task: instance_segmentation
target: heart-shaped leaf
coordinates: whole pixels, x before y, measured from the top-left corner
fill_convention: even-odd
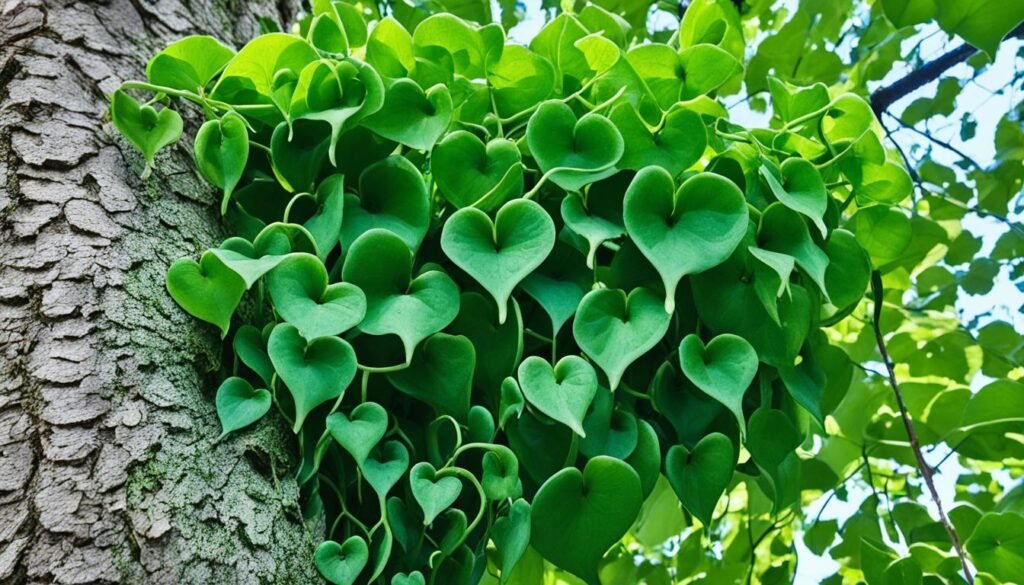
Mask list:
[[[790,294],[778,298],[778,312],[780,325],[762,308],[757,291],[758,281],[762,277],[755,271],[752,275],[748,267],[751,261],[748,247],[741,245],[730,259],[721,265],[696,276],[691,281],[695,304],[702,323],[715,334],[732,333],[744,338],[754,347],[760,361],[776,367],[787,367],[793,363],[808,333],[810,325],[810,297],[804,286],[794,283],[789,285]],[[736,311],[734,307],[745,307],[744,311]]]
[[[831,234],[825,249],[829,259],[828,267],[825,274],[825,282],[829,298],[839,314],[843,314],[846,310],[860,301],[867,289],[871,270],[870,262],[863,248],[858,244],[854,235],[848,231],[836,228]]]
[[[580,251],[558,239],[555,246],[544,263],[522,281],[521,289],[538,303],[548,315],[551,321],[552,338],[557,336],[563,325],[575,314],[580,302],[591,287],[593,277],[591,272],[587,270],[583,261],[584,257]]]
[[[580,441],[580,452],[587,457],[605,455],[621,459],[627,458],[637,447],[638,439],[638,429],[637,418],[627,410],[614,408],[614,397],[610,391],[601,388],[596,395],[593,405],[583,422],[583,428],[586,432],[584,440]]]
[[[291,125],[282,121],[275,129],[270,139],[271,159],[274,172],[279,182],[290,192],[310,192],[327,164],[331,144],[330,129],[327,125],[311,120],[296,120]]]
[[[301,71],[290,99],[289,118],[323,122],[330,126],[328,158],[332,165],[338,166],[337,148],[341,134],[355,126],[366,117],[380,110],[384,103],[385,95],[383,82],[373,68],[352,58],[343,60],[323,59],[308,64]]]
[[[531,524],[530,520],[531,510],[530,504],[525,499],[517,499],[509,508],[507,515],[498,519],[492,528],[491,535],[499,556],[500,578],[500,583],[506,583],[515,567],[526,552],[531,539]]]
[[[757,372],[758,360],[756,352],[744,338],[731,334],[718,335],[706,345],[696,334],[689,334],[679,345],[680,364],[684,373],[698,388],[724,405],[734,414],[742,434],[746,435],[746,423],[743,411],[743,397]]]
[[[498,421],[499,427],[503,429],[509,420],[517,419],[522,413],[525,407],[525,399],[515,379],[510,377],[504,379],[501,385]]]
[[[317,255],[318,249],[313,237],[303,226],[283,223],[272,223],[261,229],[252,243],[243,238],[235,237],[225,240],[221,246],[210,251],[230,269],[245,281],[246,288],[250,288],[265,274],[274,268],[291,253],[305,253]]]
[[[424,525],[430,525],[439,514],[448,508],[456,501],[462,490],[462,485],[459,479],[455,477],[437,477],[438,471],[429,462],[421,462],[412,467],[410,474],[410,485],[413,496],[419,504],[424,513]]]
[[[431,158],[431,169],[439,190],[456,208],[475,207],[487,212],[497,208],[509,200],[522,194],[524,181],[520,152],[514,141],[503,138],[496,138],[485,145],[476,135],[465,131],[456,131],[448,134],[434,147]]]
[[[487,498],[493,501],[498,501],[516,498],[522,494],[522,486],[519,476],[519,467],[518,460],[513,452],[507,447],[497,444],[492,444],[482,458],[482,468],[481,485]]]
[[[582,358],[570,355],[562,358],[553,368],[548,362],[538,356],[530,356],[521,363],[518,370],[518,380],[523,393],[527,400],[544,414],[570,427],[577,434],[584,438],[583,420],[598,388],[597,376],[592,366]]]
[[[736,459],[735,447],[726,435],[714,431],[701,439],[691,452],[682,445],[676,445],[670,448],[666,456],[665,465],[665,472],[670,484],[683,505],[690,513],[700,519],[705,528],[709,527],[715,507],[731,481]]]
[[[453,106],[451,95],[444,85],[435,85],[424,92],[416,82],[410,79],[398,79],[391,83],[386,92],[383,107],[377,112],[363,121],[364,126],[384,137],[418,150],[430,150],[450,124]]]
[[[220,330],[222,339],[227,334],[232,316],[246,288],[244,281],[224,264],[216,255],[210,252],[204,252],[198,263],[190,258],[183,258],[174,262],[168,270],[166,278],[166,287],[172,298],[187,312],[197,318],[217,326]]]
[[[636,288],[627,296],[624,291],[616,289],[601,289],[592,291],[585,296],[580,305],[573,326],[573,333],[578,345],[606,374],[611,390],[615,389],[627,367],[659,342],[665,334],[672,318],[664,311],[662,302],[655,293],[645,288]]]
[[[322,576],[334,585],[353,585],[369,561],[369,551],[365,540],[359,536],[351,536],[341,544],[331,540],[324,541],[317,547],[315,555],[315,563]]]
[[[357,464],[361,466],[366,460],[369,454],[383,437],[387,429],[388,419],[387,412],[379,404],[372,402],[365,402],[354,408],[349,415],[339,411],[334,413],[327,417],[326,424],[328,430],[335,441],[350,453]]]
[[[404,157],[392,156],[368,166],[359,177],[359,195],[346,194],[344,215],[345,220],[342,226],[342,245],[346,250],[361,235],[374,228],[387,229],[401,238],[412,251],[417,250],[427,231],[430,220],[430,199],[424,180],[418,169]]]
[[[151,106],[141,104],[122,90],[118,90],[113,94],[110,112],[112,122],[119,132],[144,155],[147,165],[143,178],[147,177],[153,164],[156,152],[179,139],[183,130],[183,123],[180,115],[169,108],[163,108],[158,112]]]
[[[770,251],[791,256],[795,259],[796,264],[809,278],[827,298],[827,289],[825,285],[825,276],[829,261],[828,255],[814,243],[804,220],[794,211],[780,203],[771,204],[763,213],[757,239],[758,247]]]
[[[630,466],[617,459],[601,456],[588,461],[583,472],[573,468],[563,469],[545,482],[534,497],[531,515],[531,543],[540,554],[557,566],[581,578],[589,585],[599,585],[597,566],[606,551],[623,537],[633,523],[642,506],[642,492],[639,477]]]
[[[746,233],[749,220],[746,201],[734,183],[717,174],[700,173],[689,178],[676,191],[671,175],[661,167],[646,167],[636,175],[625,195],[624,218],[627,231],[641,251],[661,275],[666,291],[665,310],[670,313],[674,311],[676,286],[683,276],[702,272],[723,262],[735,249]]]
[[[359,288],[349,283],[339,283],[328,285],[328,275],[321,261],[314,256],[303,254],[294,254],[283,260],[267,277],[267,289],[277,312],[284,320],[294,325],[306,340],[317,337],[338,335],[358,325],[366,313],[366,297]]]
[[[424,341],[412,358],[408,368],[387,374],[388,380],[400,391],[432,406],[442,413],[451,415],[460,421],[466,421],[469,412],[471,388],[475,363],[477,358],[474,347],[467,337],[436,333]]]
[[[787,207],[811,219],[824,238],[827,234],[827,228],[824,223],[823,218],[827,208],[828,194],[823,180],[819,172],[810,161],[800,158],[788,158],[781,165],[781,182],[764,164],[760,168],[760,174],[768,184],[774,196]]]
[[[769,493],[774,492],[773,497],[777,509],[783,507],[799,499],[800,489],[800,462],[795,452],[803,440],[803,436],[786,413],[780,410],[768,408],[760,408],[751,415],[748,425],[748,432],[745,445],[754,462],[764,473],[770,487]]]
[[[707,146],[707,133],[706,128],[698,113],[682,107],[677,107],[668,112],[660,128],[655,131],[650,130],[632,104],[624,102],[616,106],[611,112],[609,117],[619,130],[624,140],[624,154],[616,167],[623,169],[639,170],[646,166],[657,165],[667,170],[672,176],[676,176],[699,160]]]
[[[196,134],[194,150],[197,167],[206,181],[224,191],[221,206],[221,215],[226,214],[232,192],[239,181],[248,159],[249,149],[249,135],[244,121],[240,116],[231,113],[218,120],[210,120],[204,123]]]
[[[498,319],[500,324],[506,321],[508,300],[517,284],[541,264],[552,250],[555,240],[555,228],[552,219],[540,205],[530,200],[519,199],[506,203],[498,212],[494,223],[483,211],[473,208],[464,208],[453,214],[445,223],[441,237],[441,247],[449,258],[478,282],[492,295],[498,307]]]
[[[432,532],[443,534],[441,538],[437,539],[439,544],[438,548],[442,555],[446,556],[451,554],[465,541],[468,522],[465,513],[457,508],[449,508],[439,515],[431,528]]]
[[[235,54],[233,50],[211,36],[201,35],[192,35],[172,43],[158,53],[147,63],[146,72],[148,80],[153,84],[194,92],[206,85]]]
[[[526,136],[530,152],[546,176],[559,187],[569,191],[575,191],[587,184],[612,175],[616,172],[616,164],[623,155],[624,147],[622,137],[614,124],[599,114],[589,113],[578,119],[569,106],[559,100],[545,101],[538,107],[528,122]]]
[[[268,353],[279,376],[289,389],[295,404],[295,419],[293,431],[298,432],[309,412],[324,402],[339,397],[354,377],[357,365],[355,353],[347,342],[337,337],[319,337],[307,341],[292,324],[282,323],[274,328],[268,342]]]
[[[393,576],[391,581],[391,585],[427,585],[424,576],[418,571],[414,571],[408,574],[398,573]]]
[[[335,247],[339,241],[342,225],[345,200],[344,185],[344,177],[338,173],[323,180],[318,186],[315,196],[306,195],[313,213],[302,221],[302,225],[309,232],[316,244],[321,261],[325,261],[328,255]],[[294,206],[290,203],[285,213],[289,215]]]
[[[490,298],[476,292],[464,292],[460,297],[460,313],[447,329],[449,333],[464,336],[470,340],[478,358],[472,373],[474,387],[483,391],[489,396],[497,397],[498,389],[505,377],[513,373],[522,356],[523,348],[523,328],[522,317],[517,301],[512,300],[513,315],[503,324],[498,324],[497,307]]]
[[[244,325],[236,331],[233,341],[233,349],[240,360],[260,377],[269,388],[271,386],[274,369],[266,350],[265,334],[251,325]]]
[[[360,467],[365,478],[381,499],[385,498],[388,492],[394,487],[409,468],[409,452],[400,441],[392,440],[379,445],[369,454]]]
[[[619,237],[625,233],[622,217],[622,194],[626,186],[623,181],[628,181],[628,174],[619,174],[605,180],[592,184],[585,195],[570,193],[562,200],[561,215],[568,228],[588,241],[589,247],[587,255],[587,267],[593,270],[596,253],[603,242]]]
[[[221,438],[236,430],[243,428],[259,420],[269,411],[271,404],[271,393],[265,389],[253,389],[249,382],[239,377],[230,377],[223,382],[217,392],[215,402],[222,429]]]
[[[412,252],[403,240],[391,232],[383,229],[373,229],[360,236],[350,247],[342,272],[343,279],[361,288],[367,299],[367,312],[358,329],[370,335],[396,334],[401,340],[405,349],[406,363],[411,362],[415,346],[424,339],[446,327],[459,312],[459,294],[457,286],[446,274],[435,270],[428,270],[414,279],[411,278]]]

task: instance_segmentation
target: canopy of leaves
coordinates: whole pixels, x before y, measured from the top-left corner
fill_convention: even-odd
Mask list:
[[[1012,322],[983,317],[962,323],[954,309],[962,293],[985,294],[1001,279],[1022,282],[1022,226],[1014,221],[1024,174],[1022,107],[1006,113],[994,134],[994,162],[988,169],[965,155],[954,166],[927,150],[912,159],[891,136],[887,116],[945,150],[958,149],[932,136],[928,121],[953,114],[964,83],[948,76],[896,117],[871,96],[898,61],[921,64],[921,42],[906,55],[904,44],[929,26],[961,38],[973,72],[983,71],[1024,21],[1024,3],[980,0],[664,2],[609,0],[545,3],[544,21],[523,45],[506,36],[524,16],[519,3],[442,0],[384,5],[317,0],[289,33],[271,29],[236,51],[209,37],[187,37],[152,58],[145,82],[128,82],[112,96],[112,123],[144,156],[147,174],[184,131],[176,108],[192,101],[208,119],[195,135],[196,170],[223,194],[219,211],[233,237],[168,269],[167,291],[185,311],[215,327],[237,358],[215,398],[223,436],[283,420],[299,438],[303,515],[327,530],[312,562],[330,583],[453,584],[792,582],[801,563],[826,554],[836,561],[831,583],[962,583],[973,570],[985,584],[1023,577],[1024,371],[1024,342]],[[943,493],[946,515],[924,504],[921,447],[937,467],[956,453],[957,488]],[[966,216],[995,218],[1010,227],[993,246],[967,228]],[[725,106],[765,112],[765,124],[747,125]],[[821,517],[831,501],[845,504],[847,515]]]

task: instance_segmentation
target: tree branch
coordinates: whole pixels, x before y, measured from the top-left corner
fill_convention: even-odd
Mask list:
[[[892,387],[906,432],[919,469],[937,509],[941,521],[961,562],[962,570],[967,583],[973,583],[970,566],[963,549],[961,542],[945,512],[933,479],[933,470],[924,459],[920,445],[896,378],[893,362],[887,351],[880,325],[883,294],[883,287],[880,274],[877,270],[872,273],[871,283],[874,301],[873,327],[879,351],[887,370],[889,381]]]
[[[870,95],[870,104],[877,118],[881,118],[882,113],[895,102],[923,86],[937,79],[947,70],[965,61],[977,53],[978,49],[967,43],[963,43],[959,46],[886,86],[877,89]],[[1021,23],[1008,34],[1006,38],[1017,38],[1024,37],[1024,23]]]

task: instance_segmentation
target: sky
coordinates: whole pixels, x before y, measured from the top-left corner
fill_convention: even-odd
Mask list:
[[[993,142],[996,125],[1003,116],[1024,98],[1020,93],[995,93],[1024,69],[1024,59],[1018,56],[1024,44],[1021,40],[1010,40],[1003,43],[994,63],[978,76],[966,63],[956,66],[944,74],[965,80],[954,111],[949,117],[936,117],[926,122],[929,133],[969,155],[984,168],[993,164],[995,152]],[[1018,332],[1024,331],[1024,294],[1010,280],[1005,268],[997,278],[994,288],[988,294],[973,296],[960,292],[957,305],[963,323],[988,312],[979,322],[983,325],[994,318],[1012,323]],[[839,565],[826,555],[820,558],[807,549],[798,536],[797,545],[800,560],[795,583],[799,585],[817,583],[834,573]],[[963,41],[947,36],[932,23],[904,43],[904,51],[909,52],[918,42],[922,43],[922,54],[928,61],[959,45]],[[968,214],[962,225],[983,239],[982,256],[989,253],[1000,235],[1009,229],[997,219]],[[526,18],[509,32],[510,41],[527,44],[544,24],[544,14],[540,7],[541,0],[525,0]],[[936,484],[947,511],[953,506],[957,476],[964,470],[953,457],[943,465],[936,477]],[[822,515],[822,519],[843,519],[850,516],[870,493],[867,489],[853,487],[847,501],[831,500]],[[893,137],[915,162],[929,146],[927,139],[898,126],[891,118],[886,123],[893,132]],[[751,110],[746,103],[739,103],[743,95],[725,98],[726,105],[736,104],[730,110],[731,120],[746,127],[765,126],[769,115]],[[897,115],[917,98],[933,96],[939,82],[935,81],[901,99],[889,111]],[[965,141],[961,139],[959,130],[961,117],[966,112],[971,113],[978,124],[974,139]],[[930,156],[939,164],[952,165],[960,157],[940,147],[932,147]],[[882,86],[902,77],[911,69],[902,63],[877,85]],[[925,456],[934,465],[946,454],[941,448]],[[816,514],[824,501],[823,497],[806,508]],[[989,381],[980,375],[973,386],[978,387]],[[796,0],[779,0],[780,5],[795,6]],[[1024,218],[1011,210],[1010,219],[1019,222]],[[923,503],[935,514],[934,504],[929,500]],[[497,15],[497,1],[492,0]]]

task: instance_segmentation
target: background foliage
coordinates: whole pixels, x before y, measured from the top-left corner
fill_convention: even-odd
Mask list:
[[[1016,220],[1024,178],[1019,28],[1024,4],[984,0],[543,3],[543,22],[521,4],[438,1],[393,6],[317,2],[292,37],[269,32],[238,53],[208,38],[186,39],[156,56],[145,83],[127,83],[155,99],[142,105],[122,90],[113,96],[113,123],[146,157],[145,173],[183,132],[178,102],[197,102],[208,118],[193,142],[200,172],[224,192],[222,214],[235,237],[168,273],[168,290],[187,311],[219,327],[236,359],[216,397],[225,435],[261,418],[275,404],[298,433],[308,519],[328,518],[328,539],[315,561],[335,583],[396,574],[394,582],[783,582],[835,570],[828,582],[1011,582],[1024,576],[1024,388],[1017,297],[1001,292],[1023,281],[1022,228]],[[701,223],[732,234],[731,189],[757,210],[722,253],[711,242],[691,253],[697,229],[659,216],[670,215],[672,194],[706,211]],[[588,524],[585,500],[573,514],[573,473],[557,470],[575,461],[598,502],[604,489],[610,502]],[[974,109],[964,107],[980,77],[996,77]],[[487,237],[503,238],[504,225],[511,255],[488,255]],[[737,293],[724,284],[736,270],[755,283]],[[930,497],[925,476],[935,471],[944,511]],[[616,312],[629,308],[630,327],[609,334]],[[495,19],[530,48],[506,43]],[[850,251],[866,249],[875,276]],[[985,106],[993,101],[1012,106],[994,117]],[[825,326],[805,337],[800,319]],[[648,202],[667,192],[668,212]],[[691,232],[673,246],[672,229]]]

